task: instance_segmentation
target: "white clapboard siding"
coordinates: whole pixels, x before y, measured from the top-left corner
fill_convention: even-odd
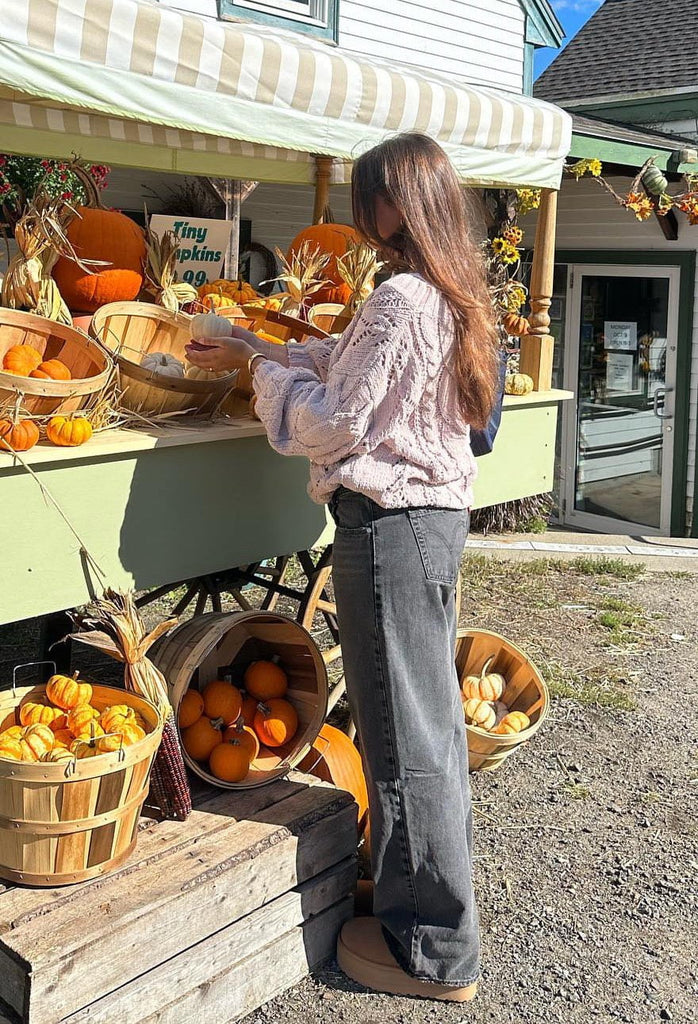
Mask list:
[[[690,226],[683,215],[679,215],[679,239],[674,242],[665,239],[655,218],[640,223],[627,211],[620,207],[594,182],[587,178],[577,182],[566,180],[559,198],[557,249],[624,250],[675,252],[698,249],[698,226]],[[694,315],[689,414],[687,509],[689,520],[693,514],[693,499],[696,464],[698,391],[698,300],[694,310]],[[630,184],[630,178],[608,179],[619,194],[626,194]],[[524,222],[528,237],[532,239],[535,217],[527,217]],[[698,297],[698,274],[695,291]]]
[[[698,117],[694,116],[677,120],[671,120],[657,124],[656,127],[662,131],[672,134],[691,139],[698,143]],[[681,148],[681,144],[677,142],[677,148]]]
[[[661,444],[659,439],[660,423],[651,411],[624,414],[621,410],[615,416],[610,406],[606,416],[598,417],[598,407],[596,407],[597,419],[583,419],[580,425],[580,441],[586,456],[580,469],[580,482],[610,481],[624,476],[652,472],[657,462],[657,451]],[[632,451],[633,445],[649,444],[656,438],[656,442],[650,446]],[[602,456],[600,451],[610,451],[608,455]]]
[[[470,82],[484,84],[517,93],[522,92],[524,44],[524,12],[518,0],[390,0],[380,3],[368,0],[339,0],[339,46],[363,55],[429,69]],[[208,17],[217,17],[217,0],[159,0],[162,5]]]

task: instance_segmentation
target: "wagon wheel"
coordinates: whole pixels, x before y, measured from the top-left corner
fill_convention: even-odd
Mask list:
[[[224,594],[230,595],[244,612],[258,607],[263,610],[273,610],[279,598],[278,585],[282,584],[289,560],[288,556],[278,556],[274,558],[231,569],[161,586],[140,596],[136,602],[138,607],[143,607],[170,594],[174,594],[184,586],[184,594],[171,607],[171,614],[180,617],[194,604],[194,615],[203,614],[210,600],[211,611],[222,612],[222,598]],[[263,595],[260,603],[253,603],[243,591],[250,583],[262,589]]]

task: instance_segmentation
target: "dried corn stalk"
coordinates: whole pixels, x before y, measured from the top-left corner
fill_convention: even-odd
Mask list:
[[[307,239],[289,259],[276,247],[275,252],[281,263],[283,271],[274,281],[282,282],[285,286],[287,294],[273,298],[282,298],[281,311],[290,315],[305,318],[308,305],[308,298],[329,282],[323,276],[323,272],[330,260],[330,254],[323,253],[319,246],[315,246]]]
[[[164,621],[149,633],[146,632],[132,593],[119,593],[107,588],[103,598],[95,600],[84,613],[74,616],[79,630],[70,637],[104,653],[125,665],[124,675],[126,688],[149,700],[157,708],[164,723],[162,741],[155,758],[151,775],[150,796],[166,817],[184,820],[192,810],[191,795],[174,722],[173,710],[169,701],[166,682],[161,672],[146,655],[155,641],[176,625],[176,619]]]
[[[11,259],[2,286],[2,304],[9,308],[26,310],[68,325],[72,324],[70,313],[51,275],[52,268],[60,257],[70,258],[89,274],[91,268],[80,260],[67,236],[67,229],[77,212],[62,199],[52,199],[45,193],[40,191],[21,216],[15,227],[15,239],[19,251]]]
[[[176,265],[180,241],[174,231],[166,231],[160,237],[147,225],[145,232],[147,252],[145,270],[146,290],[154,296],[156,302],[171,312],[177,313],[182,305],[197,300],[197,291],[191,284],[177,281]]]
[[[344,283],[351,289],[351,295],[343,310],[344,314],[354,315],[358,309],[372,292],[376,275],[385,264],[378,260],[375,251],[367,243],[348,240],[346,253],[337,259],[337,270]]]

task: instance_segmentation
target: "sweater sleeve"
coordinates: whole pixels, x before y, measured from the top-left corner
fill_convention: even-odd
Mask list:
[[[414,371],[414,361],[410,358],[412,333],[410,328],[417,313],[403,295],[387,282],[374,292],[341,340],[342,350],[329,368],[326,380],[322,382],[312,370],[291,365],[287,368],[272,362],[264,362],[257,367],[254,376],[254,386],[257,397],[256,412],[264,424],[271,446],[284,455],[304,455],[317,465],[329,465],[357,453],[368,451],[376,441],[372,427],[390,391],[394,403],[409,389],[401,387],[401,377]],[[401,413],[409,412],[402,406]]]
[[[308,369],[323,381],[327,380],[327,373],[330,359],[338,342],[336,337],[318,339],[311,339],[303,344],[291,343],[287,345],[289,364],[292,369],[301,368]]]

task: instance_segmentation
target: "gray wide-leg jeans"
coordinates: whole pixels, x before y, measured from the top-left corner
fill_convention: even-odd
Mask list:
[[[392,952],[404,970],[423,980],[462,986],[472,983],[479,975],[479,928],[472,881],[472,817],[464,719],[454,661],[456,620],[455,586],[469,523],[468,511],[425,508],[385,510],[366,497],[341,487],[328,504],[336,524],[333,553],[333,577],[348,696],[362,751],[369,793],[375,912]]]

